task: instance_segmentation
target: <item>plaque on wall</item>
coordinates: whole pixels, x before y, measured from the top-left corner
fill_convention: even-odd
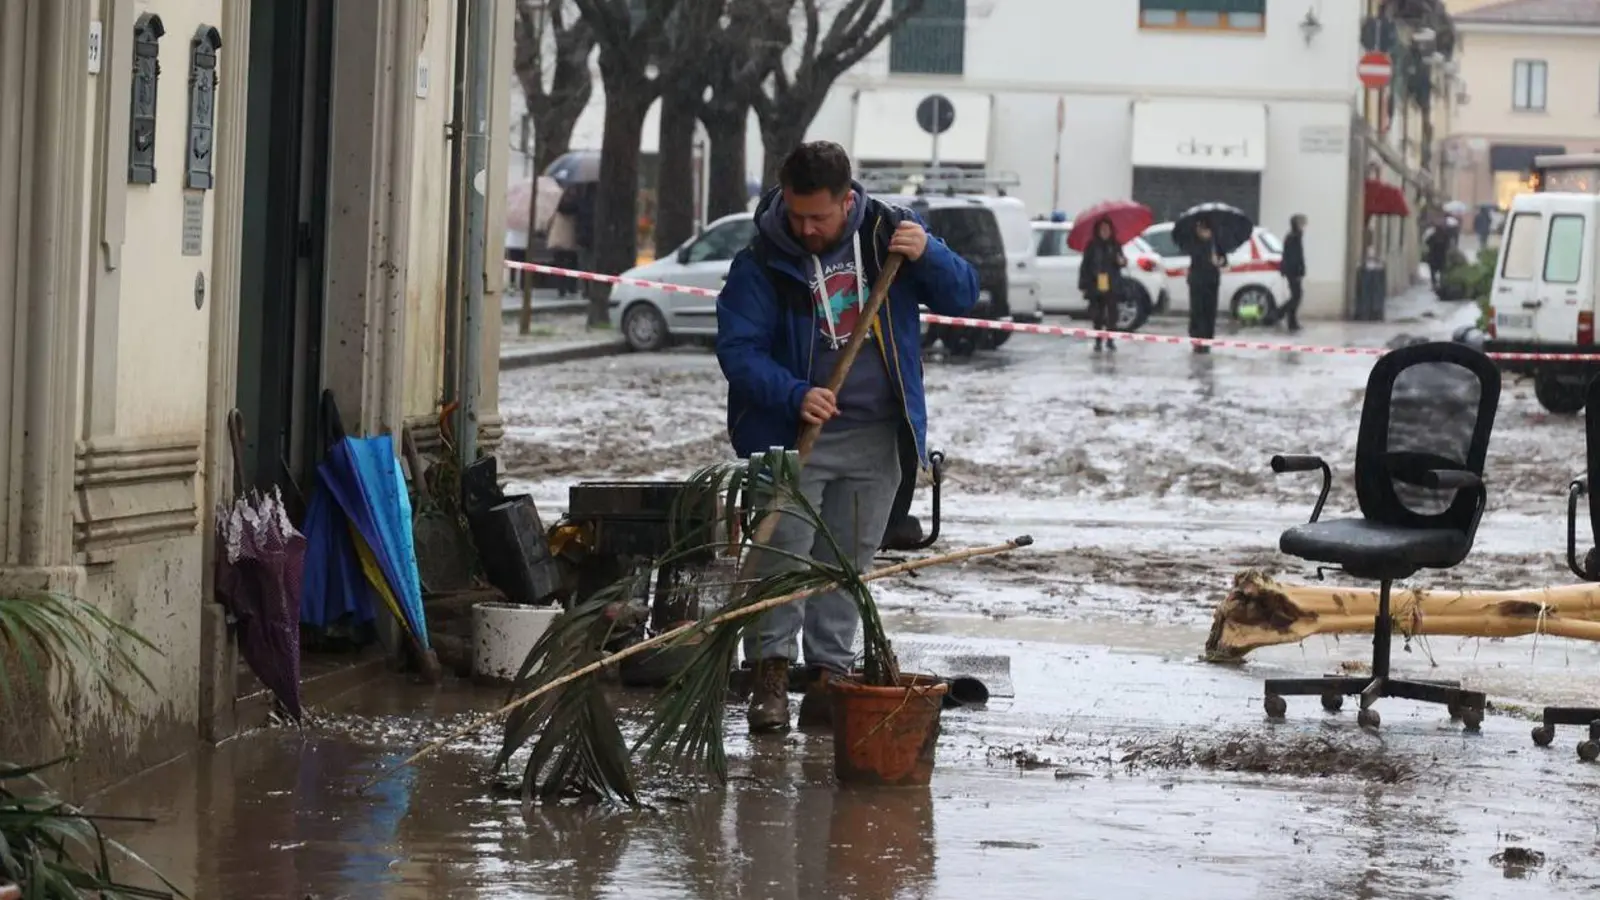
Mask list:
[[[144,12],[134,23],[131,99],[128,182],[134,184],[151,184],[156,182],[155,152],[158,88],[160,72],[159,41],[165,33],[160,16]]]

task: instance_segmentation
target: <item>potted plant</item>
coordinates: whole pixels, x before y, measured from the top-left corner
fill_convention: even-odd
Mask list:
[[[753,580],[741,576],[723,607],[711,610],[661,643],[694,646],[696,651],[656,701],[642,734],[629,746],[596,671],[609,660],[602,649],[614,635],[616,613],[652,574],[648,570],[623,578],[559,617],[529,654],[515,680],[513,694],[538,698],[511,708],[494,769],[503,771],[520,751],[527,750],[522,779],[525,794],[547,800],[578,794],[637,803],[633,758],[639,752],[648,761],[692,764],[721,780],[727,774],[724,738],[725,709],[740,645],[762,610],[837,586],[853,598],[862,619],[863,650],[859,668],[850,678],[829,680],[835,706],[836,770],[841,780],[924,784],[930,776],[944,684],[930,677],[901,674],[868,582],[882,573],[862,574],[848,561],[849,553],[835,552],[838,565],[789,554],[790,570]],[[718,498],[720,534],[707,530],[705,508],[674,510],[674,524],[700,523],[675,535],[673,554],[656,562],[656,568],[670,566],[712,544],[744,543],[736,535],[761,534],[766,516],[801,516],[837,551],[839,544],[798,488],[799,463],[796,453],[776,450],[747,462],[708,467],[691,476],[685,498]],[[760,513],[746,514],[744,499],[770,497]],[[970,557],[966,553],[925,563]]]

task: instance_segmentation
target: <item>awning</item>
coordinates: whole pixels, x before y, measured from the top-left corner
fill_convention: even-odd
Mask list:
[[[1529,172],[1534,168],[1536,158],[1540,156],[1566,154],[1566,148],[1558,145],[1538,145],[1492,144],[1489,149],[1490,169],[1494,171]]]
[[[938,158],[941,163],[987,164],[988,157],[992,99],[988,94],[915,88],[861,89],[855,104],[853,155],[857,163],[882,163],[919,164],[932,163],[934,139],[917,124],[917,107],[929,96],[940,93],[949,100],[955,112],[951,127],[938,138]]]
[[[1403,191],[1399,186],[1390,184],[1377,179],[1368,179],[1364,183],[1364,208],[1366,217],[1381,216],[1405,217],[1409,215],[1409,206]]]
[[[1266,107],[1263,103],[1173,100],[1135,101],[1133,111],[1132,163],[1137,167],[1192,169],[1261,172],[1265,165],[1266,137]]]

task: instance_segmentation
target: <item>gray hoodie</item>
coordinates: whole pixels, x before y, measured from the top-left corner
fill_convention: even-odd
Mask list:
[[[809,274],[816,329],[813,335],[813,361],[810,381],[815,385],[826,385],[867,301],[870,288],[865,282],[864,254],[873,252],[871,246],[863,246],[860,234],[868,207],[866,190],[858,183],[853,185],[855,199],[846,228],[838,244],[821,254],[812,255],[791,235],[781,190],[757,214],[757,225],[764,236],[800,270]],[[839,415],[828,427],[842,429],[893,420],[902,414],[903,406],[893,383],[883,355],[875,346],[871,336],[849,372],[837,398]]]

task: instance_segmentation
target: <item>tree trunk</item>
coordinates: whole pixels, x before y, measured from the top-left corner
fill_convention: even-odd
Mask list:
[[[660,120],[655,235],[656,255],[660,256],[679,246],[694,235],[696,182],[694,160],[694,143],[696,120],[696,98],[680,92],[669,92],[663,96]]]
[[[1600,642],[1600,583],[1506,591],[1399,591],[1391,593],[1391,613],[1395,634],[1506,637],[1539,633]],[[1278,644],[1297,643],[1315,635],[1372,633],[1379,597],[1377,589],[1307,585],[1283,585],[1251,570],[1236,576],[1234,588],[1216,610],[1206,649],[1209,660],[1234,661],[1259,648]]]
[[[616,275],[636,265],[638,252],[637,228],[640,152],[644,122],[651,100],[647,95],[641,102],[638,91],[628,91],[627,85],[607,85],[600,170],[595,207],[593,263],[599,273]],[[589,282],[588,326],[603,327],[609,322],[610,286]]]
[[[747,180],[747,133],[749,108],[741,105],[737,110],[703,112],[701,118],[709,138],[708,221],[747,210],[749,202]]]
[[[778,173],[784,161],[804,140],[807,124],[794,125],[794,120],[779,117],[777,122],[763,122],[761,128],[764,147],[764,159],[762,189],[767,190],[778,184]]]

